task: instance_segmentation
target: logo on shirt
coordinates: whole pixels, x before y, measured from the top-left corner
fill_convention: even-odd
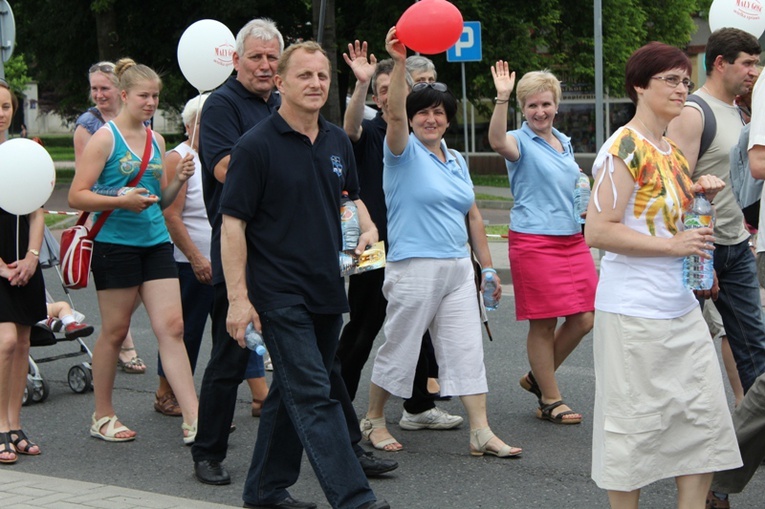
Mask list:
[[[342,159],[338,156],[331,156],[330,158],[332,165],[333,172],[341,179],[343,175],[343,168]]]

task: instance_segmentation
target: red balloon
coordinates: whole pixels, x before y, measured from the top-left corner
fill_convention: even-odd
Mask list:
[[[417,52],[430,55],[441,53],[453,46],[459,39],[463,30],[463,18],[457,7],[445,0],[421,0],[408,8],[402,15],[396,25],[396,37],[407,47]]]

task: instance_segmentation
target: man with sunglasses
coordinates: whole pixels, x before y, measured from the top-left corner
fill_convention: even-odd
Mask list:
[[[357,81],[344,118],[344,129],[353,143],[354,155],[357,163],[361,197],[378,229],[380,240],[387,242],[387,210],[383,188],[383,146],[387,123],[386,119],[388,87],[394,64],[392,59],[383,60],[378,63],[374,57],[367,58],[367,43],[357,41],[348,45],[348,52],[343,55],[346,62],[352,69]],[[342,375],[351,398],[355,398],[362,369],[369,357],[373,343],[385,320],[387,303],[382,293],[385,270],[377,270],[351,276],[349,281],[348,297],[350,310],[350,319],[341,334],[338,352],[342,367]],[[451,415],[435,406],[435,397],[427,389],[429,362],[425,345],[430,335],[426,333],[417,366],[413,388],[412,397],[404,401],[401,427],[408,430],[431,429],[447,430],[460,425],[464,420],[459,416]],[[380,110],[374,119],[368,120],[363,118],[364,105],[371,84],[374,101]],[[380,439],[370,436],[374,444],[380,444]],[[428,74],[431,78],[435,76],[435,68]],[[428,81],[413,86],[428,86]],[[411,77],[407,76],[411,87]],[[440,83],[433,85],[444,86]]]
[[[723,27],[710,35],[706,49],[706,82],[694,95],[703,101],[688,100],[680,116],[669,124],[667,135],[676,142],[687,158],[694,183],[703,175],[712,174],[724,180],[727,186],[715,197],[714,204],[716,211],[714,265],[720,291],[715,287],[699,296],[705,298],[712,297],[722,318],[744,391],[748,391],[757,377],[765,373],[765,326],[762,319],[761,303],[755,259],[749,247],[749,233],[745,227],[744,217],[731,188],[729,153],[731,148],[737,144],[744,122],[735,101],[736,96],[750,91],[758,72],[757,66],[761,50],[757,38],[739,29]],[[727,496],[717,493],[718,504],[707,507],[728,507]],[[717,125],[710,144],[707,139],[712,121]],[[673,86],[669,73],[661,77],[668,86]],[[705,117],[710,113],[714,116],[713,121]],[[674,86],[686,86],[676,82]]]

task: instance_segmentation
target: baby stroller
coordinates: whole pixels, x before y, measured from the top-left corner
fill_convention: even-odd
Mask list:
[[[92,352],[79,336],[70,340],[60,327],[52,326],[51,320],[43,320],[32,327],[30,341],[32,347],[41,347],[54,345],[61,341],[76,342],[78,347],[76,351],[40,358],[33,358],[30,352],[29,361],[29,371],[22,405],[28,405],[34,402],[43,402],[49,396],[49,386],[40,371],[38,364],[87,355],[87,361],[74,365],[69,369],[67,379],[70,389],[76,393],[84,393],[92,389],[92,370],[91,366]],[[44,238],[40,254],[40,262],[43,269],[47,269],[53,267],[56,271],[77,322],[84,320],[84,315],[76,311],[69,290],[63,285],[63,281],[59,266],[59,244],[46,226],[44,233]],[[53,298],[46,289],[46,298],[48,303],[53,302]]]

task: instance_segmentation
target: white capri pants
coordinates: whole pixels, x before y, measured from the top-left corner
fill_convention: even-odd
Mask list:
[[[394,395],[404,398],[411,397],[415,371],[425,331],[429,329],[439,369],[440,394],[456,396],[488,393],[483,355],[482,334],[473,267],[469,258],[434,259],[430,258],[412,258],[387,264],[383,292],[388,302],[384,329],[386,340],[377,352],[372,373],[372,382]]]

